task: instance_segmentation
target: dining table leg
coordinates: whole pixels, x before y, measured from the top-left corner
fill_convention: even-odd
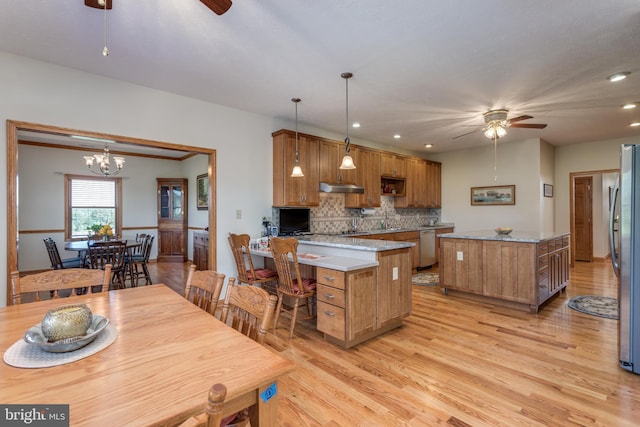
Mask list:
[[[270,384],[270,385],[258,388],[257,392],[258,394],[257,403],[249,408],[249,415],[251,426],[256,426],[269,427],[277,425],[277,413],[278,405],[277,382]]]

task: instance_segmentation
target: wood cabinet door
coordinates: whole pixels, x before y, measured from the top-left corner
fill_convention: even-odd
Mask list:
[[[345,207],[354,208],[381,207],[380,182],[380,153],[377,151],[365,149],[359,147],[351,150],[356,166],[356,184],[364,187],[364,194],[345,194]]]
[[[314,138],[299,134],[298,143],[299,163],[305,177],[290,177],[295,163],[296,141],[294,132],[282,130],[273,134],[273,206],[319,206],[319,176],[318,141]]]
[[[350,170],[341,170],[339,167],[345,154],[345,144],[340,144],[329,141],[319,141],[319,182],[346,184],[356,184],[357,170],[361,166],[354,156],[354,148],[351,148],[350,155],[354,158],[354,162],[356,169]]]
[[[187,209],[188,203],[187,196],[188,180],[179,178],[157,178],[158,208],[158,249],[157,262],[185,262],[187,258],[187,241],[186,237],[187,223]]]
[[[407,168],[406,157],[399,155],[393,153],[383,152],[380,157],[381,171],[381,175],[390,177],[399,178],[407,178]]]
[[[347,274],[346,297],[346,321],[347,329],[346,333],[348,341],[356,339],[373,331],[376,329],[377,305],[377,294],[376,290],[377,280],[374,268],[353,272]]]
[[[377,303],[378,311],[377,328],[384,328],[386,324],[401,319],[409,314],[411,310],[411,257],[409,248],[379,252],[377,256],[379,262],[377,279],[378,285],[378,299]]]
[[[427,207],[432,208],[441,208],[441,164],[436,162],[427,161],[426,166],[427,171],[426,182],[426,187]]]
[[[484,295],[527,304],[536,305],[537,301],[535,294],[537,284],[538,264],[536,248],[536,243],[523,243],[492,241],[484,241],[483,250],[484,265],[483,280],[484,286],[483,291]]]
[[[452,289],[477,294],[482,294],[483,290],[483,278],[482,241],[475,240],[455,239],[445,237],[440,239],[440,286],[443,288]]]

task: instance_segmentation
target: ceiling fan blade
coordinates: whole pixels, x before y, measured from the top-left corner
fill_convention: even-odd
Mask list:
[[[454,140],[465,136],[476,132],[482,129],[477,129],[472,131],[471,131],[454,137],[450,139]]]
[[[530,128],[541,129],[546,128],[547,124],[512,124],[508,126],[512,128]]]
[[[221,15],[228,11],[232,4],[232,0],[201,0],[201,2],[218,15]]]
[[[513,123],[519,121],[525,120],[533,118],[532,116],[527,115],[523,115],[507,120],[508,124]]]

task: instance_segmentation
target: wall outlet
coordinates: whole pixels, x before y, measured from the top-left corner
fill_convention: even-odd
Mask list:
[[[458,261],[462,261],[464,260],[463,253],[462,251],[457,251],[457,259]]]
[[[392,272],[392,280],[398,280],[398,267],[393,267]]]
[[[242,212],[239,208],[237,211],[236,209],[236,219],[242,219]]]

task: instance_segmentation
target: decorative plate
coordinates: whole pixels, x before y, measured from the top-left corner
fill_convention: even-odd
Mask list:
[[[41,323],[30,328],[24,335],[24,341],[37,346],[43,350],[57,353],[74,351],[87,345],[93,341],[101,331],[102,331],[110,324],[108,319],[99,315],[93,315],[92,321],[85,335],[78,336],[64,339],[53,342],[49,342],[42,332]]]

